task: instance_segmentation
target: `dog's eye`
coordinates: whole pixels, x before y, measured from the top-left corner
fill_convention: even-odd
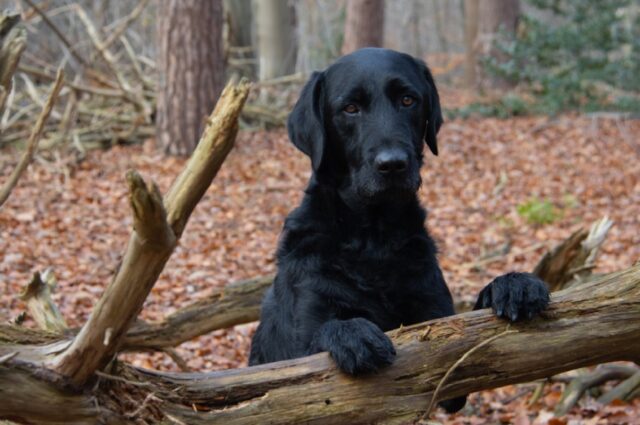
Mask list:
[[[406,107],[411,106],[415,103],[415,99],[411,96],[403,96],[402,100],[401,98],[402,105]]]
[[[343,108],[344,112],[345,112],[349,114],[355,114],[359,112],[359,108],[354,104],[349,104]]]

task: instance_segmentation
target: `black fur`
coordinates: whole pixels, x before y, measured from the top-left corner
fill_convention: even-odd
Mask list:
[[[435,245],[424,226],[426,213],[417,200],[424,143],[437,155],[437,134],[442,122],[438,93],[432,75],[423,62],[391,50],[370,48],[361,50],[342,58],[323,72],[314,74],[303,90],[287,122],[292,143],[311,158],[313,172],[302,203],[286,220],[278,251],[278,273],[263,302],[260,324],[253,339],[250,360],[251,365],[299,357],[323,351],[329,352],[341,370],[351,374],[369,373],[391,364],[395,355],[394,347],[384,332],[398,327],[454,314],[452,299],[437,261]],[[545,308],[548,302],[548,292],[544,283],[532,275],[512,273],[498,278],[481,292],[476,308],[492,307],[498,315],[514,320],[531,317]],[[465,397],[441,403],[448,411],[458,410],[464,405]]]

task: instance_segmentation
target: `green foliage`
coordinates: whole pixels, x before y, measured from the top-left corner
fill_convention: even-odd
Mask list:
[[[529,114],[531,105],[515,93],[508,93],[496,102],[492,103],[473,103],[464,107],[452,110],[445,110],[448,119],[457,118],[467,118],[471,116],[493,117],[506,118],[517,116],[523,116]]]
[[[517,213],[531,224],[540,225],[553,223],[557,219],[561,218],[562,214],[548,199],[542,200],[537,198],[533,198],[519,205],[516,208]]]
[[[527,0],[536,8],[551,16],[543,20],[528,16],[523,16],[515,39],[502,33],[495,45],[498,54],[486,59],[484,64],[489,73],[513,82],[534,95],[536,100],[529,107],[532,112],[552,114],[559,111],[571,109],[583,111],[604,110],[623,110],[640,111],[640,5],[634,0]],[[497,115],[510,110],[496,106]],[[522,113],[517,107],[514,112]]]

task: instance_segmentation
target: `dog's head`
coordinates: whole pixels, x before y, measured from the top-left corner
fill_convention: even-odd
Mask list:
[[[373,204],[392,199],[405,199],[414,194],[420,185],[420,170],[424,141],[434,154],[438,153],[436,136],[443,121],[437,89],[430,71],[423,62],[405,54],[386,49],[366,48],[343,57],[324,71],[313,74],[303,89],[300,97],[288,119],[289,136],[295,146],[310,157],[315,176],[318,181],[335,185],[343,195],[357,202]]]

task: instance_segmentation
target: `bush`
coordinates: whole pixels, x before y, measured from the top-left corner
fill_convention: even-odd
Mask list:
[[[552,114],[564,110],[577,110],[581,111],[608,110],[640,111],[640,12],[640,6],[636,0],[528,0],[530,4],[551,18],[542,20],[523,15],[515,38],[499,35],[495,47],[499,53],[483,61],[489,73],[518,84],[518,88],[534,95],[534,102],[528,105],[532,112]]]

